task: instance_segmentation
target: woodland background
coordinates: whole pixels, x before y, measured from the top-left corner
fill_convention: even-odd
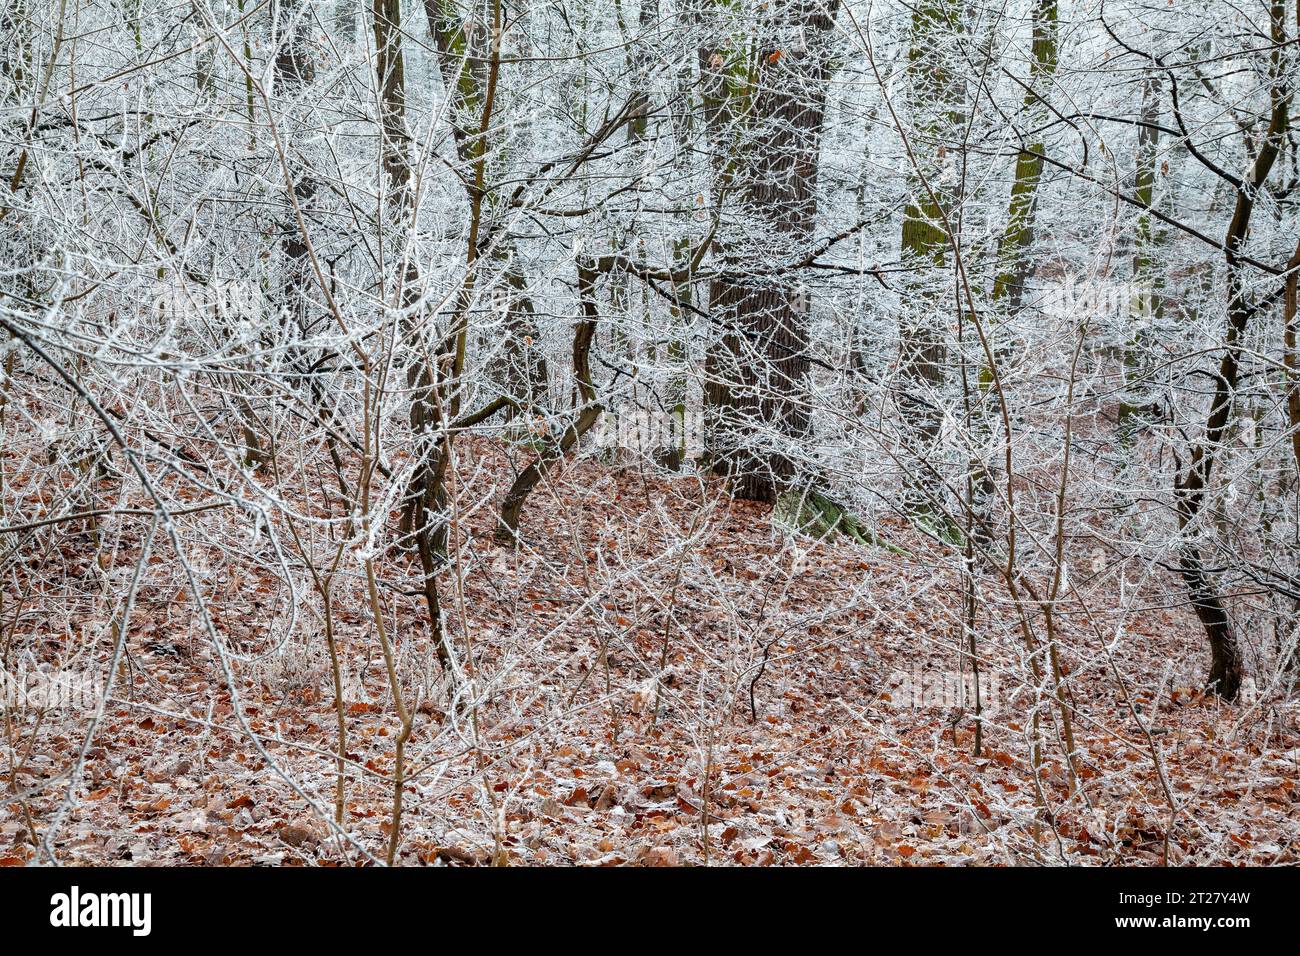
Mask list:
[[[571,864],[1295,863],[1300,847],[1297,623],[1300,619],[1300,389],[1296,339],[1300,241],[1300,6],[1293,0],[916,0],[239,0],[0,0],[0,665],[0,863]]]

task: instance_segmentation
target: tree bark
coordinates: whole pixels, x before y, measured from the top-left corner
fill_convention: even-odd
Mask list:
[[[784,276],[767,276],[751,236],[732,235],[719,240],[720,268],[709,289],[709,315],[721,334],[708,353],[706,371],[710,450],[715,471],[731,479],[737,497],[770,503],[795,480],[798,447],[811,433],[807,394],[810,298],[803,285]],[[781,250],[794,255],[810,241],[815,227],[819,157],[829,74],[828,42],[837,5],[809,0],[783,0],[772,13],[768,34],[756,50],[756,88],[752,93],[753,125],[721,184],[752,212]],[[719,52],[701,56],[707,86],[733,100],[738,94]],[[720,116],[741,112],[716,96],[707,101],[716,137],[721,131]]]

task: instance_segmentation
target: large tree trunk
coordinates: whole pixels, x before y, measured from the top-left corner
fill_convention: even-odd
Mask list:
[[[776,282],[763,286],[761,278],[736,275],[714,279],[710,291],[710,314],[725,330],[710,361],[708,396],[712,413],[718,420],[712,433],[724,443],[714,450],[714,469],[732,479],[734,494],[744,499],[773,503],[795,476],[794,445],[809,435],[810,423],[805,396],[808,370],[807,307],[799,292]]]
[[[721,334],[708,355],[706,401],[709,408],[709,433],[714,469],[732,479],[735,493],[744,499],[771,502],[795,479],[797,450],[811,430],[807,400],[809,295],[804,287],[786,274],[766,275],[767,249],[756,249],[753,234],[721,237],[719,272],[709,288],[710,316]],[[752,94],[754,123],[722,184],[772,236],[772,244],[790,258],[805,249],[815,226],[819,156],[829,73],[826,45],[832,29],[836,5],[804,0],[782,0],[772,13],[765,41],[757,50],[757,89]],[[701,69],[716,77],[725,66],[717,52],[710,52]]]

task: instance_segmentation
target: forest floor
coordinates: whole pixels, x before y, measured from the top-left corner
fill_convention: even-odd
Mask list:
[[[1081,586],[1090,613],[1062,613],[1058,626],[1078,757],[1072,783],[1053,701],[1039,708],[1043,746],[1036,762],[1018,618],[991,584],[980,616],[986,722],[977,756],[971,701],[921,699],[915,687],[962,668],[962,585],[952,553],[895,521],[882,529],[905,553],[847,543],[817,544],[774,530],[767,507],[729,500],[714,483],[657,477],[588,459],[569,466],[526,505],[519,549],[496,544],[491,501],[457,515],[462,558],[441,580],[451,639],[465,670],[460,701],[451,700],[402,556],[384,555],[386,613],[413,722],[397,859],[404,864],[950,864],[1096,863],[1295,864],[1300,856],[1300,713],[1251,700],[1231,707],[1194,689],[1206,666],[1203,642],[1172,581],[1152,580],[1142,613],[1118,609],[1113,580],[1100,573]],[[338,727],[327,645],[308,590],[297,626],[278,649],[283,587],[262,566],[227,562],[210,576],[210,614],[232,653],[266,657],[232,664],[232,689],[209,640],[196,635],[193,604],[168,581],[141,584],[128,635],[129,660],[76,779],[68,774],[88,728],[86,719],[6,720],[5,780],[0,781],[0,864],[20,865],[32,859],[31,828],[43,834],[66,806],[51,845],[63,863],[351,865],[385,857],[391,823],[394,744],[400,725],[358,573],[340,584],[333,603],[343,678],[346,733],[343,832],[333,825]],[[503,489],[513,473],[508,452],[486,440],[471,443],[459,471]]]

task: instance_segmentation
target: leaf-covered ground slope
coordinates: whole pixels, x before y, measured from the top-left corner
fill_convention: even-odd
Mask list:
[[[1300,851],[1297,713],[1263,698],[1228,707],[1196,689],[1206,666],[1201,638],[1173,580],[1148,582],[1139,613],[1117,611],[1115,574],[1098,563],[1060,615],[1059,643],[1079,754],[1073,785],[1059,737],[1056,705],[1030,681],[1019,619],[1010,602],[984,601],[975,618],[986,716],[980,754],[974,754],[974,702],[954,692],[952,675],[970,672],[957,553],[889,519],[878,530],[905,553],[852,543],[818,544],[774,529],[768,508],[729,500],[717,484],[588,459],[566,467],[528,501],[518,549],[494,543],[495,514],[481,496],[457,506],[454,538],[462,545],[439,579],[451,642],[463,672],[452,686],[439,667],[407,556],[390,550],[380,560],[384,613],[398,647],[396,666],[416,721],[407,752],[399,860],[406,865],[940,864],[1087,863],[1294,864]],[[331,600],[341,660],[345,733],[342,829],[334,825],[339,727],[328,652],[308,576],[298,573],[299,609],[291,632],[284,577],[232,560],[213,528],[248,518],[222,511],[193,518],[190,559],[198,568],[211,617],[232,659],[233,695],[187,592],[168,576],[141,582],[117,685],[79,774],[72,773],[88,726],[85,716],[9,714],[0,811],[0,862],[18,866],[33,859],[32,831],[65,863],[350,865],[383,858],[391,829],[394,738],[400,728],[357,566],[346,566]],[[31,562],[65,562],[65,592],[28,595],[16,640],[56,661],[77,645],[74,625],[101,575],[126,576],[139,552],[124,544],[108,569],[85,559],[86,536],[66,532]],[[465,444],[455,468],[504,491],[525,452],[482,441]],[[1032,744],[1035,711],[1042,745],[1036,765]],[[945,679],[943,695],[917,691]]]

